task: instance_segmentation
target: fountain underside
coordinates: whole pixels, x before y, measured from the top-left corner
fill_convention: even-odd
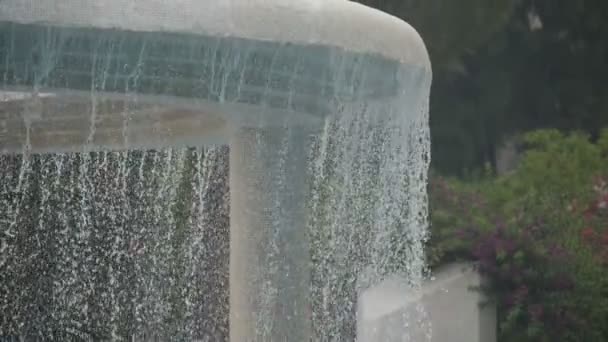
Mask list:
[[[120,150],[140,150],[228,144],[227,122],[214,106],[195,106],[175,103],[169,106],[170,100],[161,101],[157,98],[149,99],[119,94],[80,92],[63,90],[50,93],[0,92],[0,139],[0,153],[7,154],[23,153],[25,149],[34,153],[59,153],[82,152],[85,148],[89,151]]]
[[[325,117],[332,114],[343,103],[391,97],[399,87],[399,63],[374,55],[351,53],[338,48],[257,41],[160,32],[138,32],[0,23],[0,60],[6,61],[0,65],[3,82],[0,106],[0,153],[19,153],[28,142],[32,152],[59,152],[78,151],[84,146],[92,150],[154,148],[165,146],[193,146],[228,143],[228,127],[273,127],[290,125],[319,128]]]

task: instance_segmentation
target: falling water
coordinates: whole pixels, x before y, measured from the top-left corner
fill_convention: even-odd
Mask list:
[[[408,280],[413,290],[420,286],[425,274],[423,245],[427,238],[427,208],[426,185],[429,160],[428,100],[426,75],[402,69],[402,74],[410,88],[404,89],[400,97],[390,101],[362,102],[355,105],[344,105],[338,115],[327,120],[321,134],[315,140],[312,156],[311,168],[313,187],[309,208],[312,239],[313,273],[313,319],[316,336],[320,339],[338,335],[344,339],[354,339],[356,330],[357,297],[364,290],[394,275],[399,275]],[[424,318],[424,308],[420,308],[417,317],[404,317],[403,324]],[[406,329],[402,340],[409,341]]]
[[[128,335],[140,340],[181,336],[187,339],[209,336],[221,340],[227,337],[227,266],[228,262],[227,147],[201,149],[166,149],[157,151],[103,152],[35,155],[0,155],[2,182],[0,216],[3,233],[1,249],[0,302],[2,333],[33,337],[70,336],[117,339]],[[363,289],[395,273],[401,273],[415,285],[420,284],[424,269],[422,245],[426,237],[425,173],[428,161],[428,133],[424,114],[401,120],[396,104],[383,104],[342,108],[348,114],[327,120],[322,133],[317,136],[310,162],[313,188],[309,207],[313,265],[313,322],[318,339],[331,337],[354,338],[357,294]]]
[[[74,338],[119,340],[127,336],[140,340],[198,339],[221,340],[226,338],[227,308],[227,234],[228,225],[226,193],[227,151],[222,147],[203,149],[115,152],[44,155],[5,155],[0,157],[2,184],[0,213],[2,233],[2,252],[0,280],[0,331],[3,336],[23,336],[29,339],[54,337],[60,339]]]
[[[0,135],[0,158],[0,336],[20,336],[30,339],[40,338],[110,340],[185,340],[222,341],[228,339],[228,274],[229,250],[228,147],[182,148],[135,148],[130,138],[140,107],[118,101],[112,105],[99,95],[105,91],[122,92],[128,96],[139,90],[159,93],[174,91],[184,96],[206,96],[220,103],[248,99],[250,106],[270,106],[273,101],[296,111],[326,111],[331,103],[332,113],[320,121],[321,130],[310,133],[308,227],[311,260],[301,260],[302,264],[312,263],[311,312],[315,340],[355,340],[357,301],[360,292],[395,274],[408,279],[413,290],[421,284],[425,270],[423,246],[427,236],[426,174],[429,161],[428,97],[430,70],[378,60],[375,56],[360,57],[315,47],[307,69],[299,65],[300,46],[264,44],[256,57],[256,44],[221,40],[147,36],[114,32],[97,35],[84,30],[25,28],[3,24],[4,47],[21,44],[42,54],[13,59],[14,51],[5,52],[4,83],[33,78],[34,94],[18,117],[24,120],[24,132],[4,132],[3,127],[12,119],[11,112],[0,112],[0,134],[23,134],[21,150],[1,145],[12,141]],[[86,117],[78,152],[34,154],[30,138],[33,120],[43,116],[38,85],[58,88],[74,86],[91,96],[79,110]],[[258,294],[268,313],[259,324],[262,330],[272,325],[273,283],[266,292]],[[119,140],[105,138],[103,123],[119,120]],[[286,154],[278,158],[278,185],[289,179]],[[255,82],[263,79],[263,95],[246,93],[245,75]],[[295,87],[324,99],[306,104],[292,94]],[[403,324],[427,324],[422,307],[416,317],[403,317]],[[275,85],[288,88],[287,100],[278,97]],[[169,38],[179,40],[182,49],[167,49]],[[116,148],[93,148],[96,138]],[[312,64],[329,61],[329,72]],[[379,96],[364,91],[380,85]],[[277,196],[275,212],[280,212],[282,197]],[[92,51],[92,61],[83,57],[83,50]],[[55,112],[65,114],[69,109],[67,104]],[[323,83],[337,74],[330,87]],[[60,64],[76,60],[73,68]],[[405,328],[402,341],[410,341]],[[18,38],[10,30],[22,30]],[[284,222],[271,222],[278,228]],[[27,45],[29,39],[40,43]],[[233,90],[228,82],[237,82]]]

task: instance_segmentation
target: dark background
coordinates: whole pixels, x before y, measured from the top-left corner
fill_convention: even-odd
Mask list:
[[[557,128],[564,131],[584,131],[596,139],[601,128],[608,125],[608,88],[604,83],[608,75],[608,1],[600,0],[359,0],[359,2],[378,8],[404,19],[417,29],[425,41],[433,63],[434,79],[431,102],[431,124],[433,148],[433,169],[443,174],[465,177],[473,176],[488,166],[495,170],[505,143],[514,139],[521,133],[540,128]]]

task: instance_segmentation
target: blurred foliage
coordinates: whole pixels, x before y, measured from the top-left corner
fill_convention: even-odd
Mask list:
[[[556,130],[541,130],[522,136],[526,149],[522,163],[513,173],[500,177],[485,176],[475,182],[466,182],[433,176],[430,189],[432,233],[427,252],[432,267],[459,259],[476,261],[480,271],[489,278],[488,288],[484,288],[498,304],[500,341],[608,341],[608,265],[608,130],[603,131],[596,143],[592,143],[587,135],[576,133],[565,135]]]
[[[366,4],[383,10],[407,20],[420,32],[428,47],[434,68],[434,81],[431,102],[431,127],[433,146],[433,167],[444,174],[467,176],[480,171],[486,163],[494,165],[497,148],[512,135],[535,129],[554,128],[567,132],[580,130],[589,133],[594,140],[599,136],[599,128],[608,125],[608,88],[603,84],[608,77],[608,43],[605,39],[608,33],[608,2],[601,0],[460,0],[360,0]]]
[[[377,8],[402,18],[418,30],[424,39],[434,64],[441,68],[453,66],[453,62],[461,56],[474,50],[486,41],[507,23],[516,2],[512,0],[462,0],[456,1],[442,0],[360,0],[361,3]]]

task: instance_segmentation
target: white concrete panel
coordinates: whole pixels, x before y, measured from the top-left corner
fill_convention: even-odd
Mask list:
[[[425,282],[419,291],[413,292],[407,285],[406,281],[397,277],[389,279],[363,292],[359,297],[358,342],[428,341],[435,342],[496,342],[496,313],[495,306],[486,304],[483,294],[475,289],[482,284],[482,277],[468,264],[452,264],[437,271],[432,279]],[[419,311],[423,307],[424,315]]]

